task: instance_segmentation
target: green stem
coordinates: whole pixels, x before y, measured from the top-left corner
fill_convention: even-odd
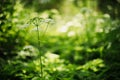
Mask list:
[[[46,27],[43,33],[42,38],[43,38],[48,28],[49,22],[46,26]]]
[[[37,28],[38,40],[38,44],[40,57],[40,66],[41,72],[40,70],[41,76],[42,80],[43,78],[43,73],[42,60],[42,53],[40,49],[41,48],[40,37],[39,28],[37,24]],[[49,23],[48,23],[46,27],[44,32],[43,33],[42,38],[43,38],[47,30]]]
[[[42,69],[43,71],[42,62],[42,53],[40,49],[41,47],[40,40],[39,27],[37,25],[37,29],[38,39],[38,44],[40,57],[40,66],[41,72],[40,70],[41,76],[42,79],[43,77],[43,73]]]

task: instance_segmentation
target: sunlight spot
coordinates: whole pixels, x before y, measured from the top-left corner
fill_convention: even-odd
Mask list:
[[[68,31],[68,37],[70,37],[75,36],[75,32],[74,31],[70,31],[69,33]]]
[[[69,27],[73,25],[73,22],[69,21],[71,22],[68,22],[60,28],[58,28],[58,31],[61,32],[67,32],[69,28]]]
[[[54,63],[55,62],[59,60],[58,57],[59,59],[59,55],[49,52],[47,52],[45,56],[47,58],[48,62]]]
[[[104,23],[104,20],[102,19],[97,19],[96,23],[99,25],[100,24]]]
[[[106,18],[110,18],[110,15],[108,14],[104,14],[105,19]]]
[[[103,29],[99,28],[98,29],[97,27],[96,32],[103,32]]]

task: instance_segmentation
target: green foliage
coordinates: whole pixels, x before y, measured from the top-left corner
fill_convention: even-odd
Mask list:
[[[106,1],[102,0],[98,0],[98,7],[103,13],[107,13],[111,15],[110,16],[114,19],[118,19],[120,17],[120,13],[119,9],[120,5],[120,1],[118,0],[112,0]],[[103,2],[104,2],[104,3],[103,4]],[[115,4],[117,5],[114,5]]]
[[[46,10],[55,9],[57,9],[61,6],[59,5],[64,1],[58,0],[36,0],[32,1],[26,0],[27,1],[21,0],[22,4],[23,2],[25,6],[29,8],[33,8],[37,11],[40,12]]]
[[[24,42],[25,39],[24,30],[19,30],[18,27],[14,26],[18,24],[13,20],[16,19],[12,17],[16,17],[12,14],[16,12],[16,10],[14,8],[15,2],[10,1],[6,1],[4,0],[0,2],[2,3],[1,8],[0,16],[1,14],[0,19],[0,27],[1,25],[0,30],[0,53],[1,57],[6,58],[12,57],[16,55],[15,53],[17,53],[15,52],[21,50],[22,46],[26,45],[25,44],[25,40]]]
[[[120,80],[120,66],[119,64],[120,60],[119,55],[120,45],[120,20],[114,16],[118,16],[119,11],[117,11],[119,7],[119,0],[117,0],[117,4],[118,8],[111,5],[110,6],[115,8],[116,12],[113,10],[106,10],[105,4],[111,4],[116,1],[110,2],[111,0],[102,4],[100,0],[71,0],[61,1],[56,2],[56,0],[42,0],[28,1],[30,0],[22,1],[24,0],[18,1],[8,1],[4,0],[0,2],[5,4],[4,5],[0,5],[1,9],[0,14],[0,68],[0,79],[5,80]],[[99,11],[97,11],[104,8],[107,12],[104,14]],[[98,10],[97,4],[98,6],[103,5]],[[35,12],[36,10],[40,10],[40,12]],[[43,7],[39,7],[39,5],[43,5]],[[26,8],[27,5],[31,8]],[[54,22],[54,25],[49,25]],[[96,4],[92,5],[92,3],[93,2]],[[54,19],[48,19],[52,17]],[[55,19],[55,21],[52,20]]]

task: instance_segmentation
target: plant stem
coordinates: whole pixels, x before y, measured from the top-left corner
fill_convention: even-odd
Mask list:
[[[38,45],[40,57],[40,66],[41,72],[40,70],[42,80],[44,78],[43,75],[43,68],[42,64],[43,66],[42,61],[42,53],[40,49],[41,49],[40,36],[39,30],[39,26],[37,25],[36,24],[37,28],[38,40]],[[49,23],[48,23],[42,35],[42,39],[43,38],[47,30]]]
[[[39,48],[40,60],[40,66],[41,72],[40,70],[41,76],[42,79],[43,77],[43,73],[42,69],[43,71],[42,62],[42,53],[40,49],[41,48],[40,39],[39,28],[37,24],[37,28],[38,40],[38,48],[39,46],[38,50]]]
[[[42,38],[43,38],[48,28],[49,23],[47,23],[46,27],[43,33]]]

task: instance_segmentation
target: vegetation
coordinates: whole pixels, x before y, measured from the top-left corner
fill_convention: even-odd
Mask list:
[[[120,0],[111,0],[107,1],[103,0],[32,0],[34,1],[26,0],[0,0],[0,80],[120,80],[120,40],[120,22],[119,18],[120,14],[119,8],[120,8]]]

